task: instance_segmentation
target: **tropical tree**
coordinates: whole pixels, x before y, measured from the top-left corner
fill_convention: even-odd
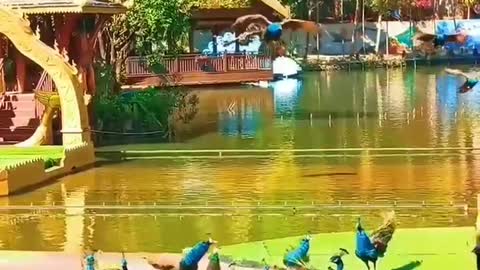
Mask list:
[[[174,54],[184,52],[188,43],[188,36],[190,28],[190,10],[192,1],[176,0],[136,0],[126,14],[114,16],[107,26],[101,37],[99,44],[103,60],[115,67],[115,72],[118,80],[120,80],[127,57],[133,54],[137,54],[158,60],[166,54]]]
[[[382,18],[384,16],[388,16],[392,10],[398,10],[404,1],[398,0],[371,0],[369,3],[370,7],[373,11],[377,12],[378,16],[376,41],[375,50],[378,54],[379,48],[381,32]]]
[[[478,1],[480,0],[464,0],[464,4],[466,5],[467,9],[467,19],[470,19],[471,8],[480,2]]]

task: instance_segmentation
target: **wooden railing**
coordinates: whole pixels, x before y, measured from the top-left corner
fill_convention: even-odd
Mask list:
[[[210,72],[225,72],[249,70],[270,70],[272,61],[270,57],[265,56],[241,54],[243,55],[206,56],[200,55],[184,55],[177,57],[165,57],[160,64],[164,67],[164,73],[168,74]],[[134,56],[136,57],[129,57],[126,61],[126,69],[127,77],[138,77],[151,75],[155,73],[150,70],[147,60],[142,57]]]

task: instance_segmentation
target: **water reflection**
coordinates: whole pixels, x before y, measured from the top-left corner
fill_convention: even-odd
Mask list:
[[[298,104],[298,99],[301,94],[302,84],[302,80],[292,79],[286,79],[284,80],[278,81],[270,83],[270,88],[273,89],[274,96],[275,112],[278,115],[291,115],[295,113],[296,108]]]
[[[86,244],[103,250],[154,251],[178,251],[211,232],[224,244],[303,234],[308,231],[322,232],[351,230],[358,214],[364,215],[367,228],[378,223],[380,211],[341,209],[337,210],[299,211],[294,214],[290,206],[318,204],[379,202],[418,203],[422,201],[473,205],[480,188],[480,162],[477,155],[467,152],[461,154],[450,152],[443,155],[378,157],[365,152],[356,157],[300,158],[287,150],[264,158],[221,159],[139,160],[105,166],[67,177],[62,182],[22,195],[0,199],[2,205],[31,204],[95,205],[108,204],[141,204],[196,205],[198,209],[161,211],[157,210],[86,210],[81,208],[44,212],[5,212],[0,214],[0,247],[7,249],[60,250],[75,251]],[[480,91],[457,96],[455,79],[446,77],[438,68],[416,70],[383,70],[372,72],[309,73],[302,82],[291,80],[273,84],[269,89],[252,87],[224,89],[196,90],[200,100],[198,115],[190,124],[177,124],[180,143],[163,145],[133,146],[148,148],[183,148],[194,149],[217,148],[251,149],[276,148],[282,149],[356,147],[479,147]],[[449,207],[435,210],[419,208],[414,210],[399,209],[399,227],[450,226],[473,225],[476,216],[461,208]],[[214,205],[268,205],[287,206],[282,210],[202,210],[201,206]]]

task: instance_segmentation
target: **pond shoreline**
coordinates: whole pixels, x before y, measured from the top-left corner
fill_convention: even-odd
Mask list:
[[[385,68],[397,68],[423,66],[450,65],[477,65],[480,61],[480,57],[470,56],[433,57],[426,58],[424,57],[411,57],[403,58],[400,56],[387,56],[381,57],[373,55],[361,56],[357,58],[349,56],[336,56],[314,55],[309,55],[307,59],[301,58],[296,58],[301,64],[305,71],[329,71],[352,70],[361,70]]]

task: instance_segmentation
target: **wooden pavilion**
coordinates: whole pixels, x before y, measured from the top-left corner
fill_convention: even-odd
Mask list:
[[[192,29],[190,35],[190,52],[194,53],[194,41],[195,31],[209,30],[214,35],[219,35],[224,31],[229,30],[233,22],[239,17],[251,14],[262,14],[270,20],[273,21],[279,21],[290,17],[290,9],[284,6],[277,0],[251,0],[250,4],[241,7],[233,8],[227,8],[207,6],[202,6],[192,11],[192,19],[191,17]]]
[[[93,66],[93,62],[98,34],[104,26],[108,18],[114,14],[126,12],[126,7],[120,3],[104,0],[0,0],[0,5],[9,7],[21,14],[30,21],[30,27],[40,40],[49,46],[55,48],[65,56],[70,62],[76,66],[82,79],[83,88],[88,93],[93,93],[95,89],[95,76]],[[38,124],[43,108],[35,99],[33,93],[37,91],[55,91],[55,86],[51,78],[44,70],[20,53],[5,37],[0,35],[0,142],[15,142],[24,140],[32,134]]]
[[[224,31],[230,30],[230,27],[237,18],[245,15],[254,14],[262,14],[270,20],[273,21],[280,21],[291,16],[289,8],[285,7],[277,0],[251,0],[250,4],[241,7],[231,8],[225,8],[209,4],[206,4],[193,10],[191,19],[192,27],[190,35],[190,52],[195,53],[195,43],[197,43],[196,36],[196,32],[210,32],[211,35],[219,35]]]
[[[113,14],[126,12],[126,8],[122,4],[103,0],[0,0],[0,5],[7,6],[23,14],[29,18],[31,28],[40,36],[40,40],[50,46],[58,48],[60,52],[67,55],[76,64],[89,92],[94,90],[93,59],[95,44],[98,32],[103,28],[107,18]],[[34,66],[3,39],[0,62],[9,57],[15,64],[16,85],[11,90],[20,93],[30,92],[34,90],[53,90],[52,86],[44,72],[39,73]]]
[[[189,43],[190,54],[164,58],[164,64],[168,74],[154,74],[146,68],[146,60],[141,57],[129,57],[126,62],[127,85],[123,87],[129,90],[165,84],[171,84],[193,86],[201,86],[219,84],[234,84],[267,80],[271,80],[273,76],[271,68],[271,58],[267,56],[242,54],[238,51],[236,54],[203,56],[199,54],[198,44],[203,42],[197,39],[207,37],[207,42],[211,40],[214,35],[219,35],[226,31],[231,31],[230,27],[238,17],[251,14],[262,14],[272,21],[279,21],[290,17],[290,10],[277,0],[251,0],[249,4],[231,8],[221,7],[221,2],[215,3],[206,3],[192,11],[191,21],[192,25]]]

